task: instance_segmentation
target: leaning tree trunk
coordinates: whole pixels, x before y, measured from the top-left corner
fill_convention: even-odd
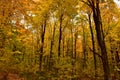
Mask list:
[[[93,55],[94,59],[94,64],[95,76],[96,79],[97,75],[97,61],[96,63],[97,59],[96,61],[96,54],[95,56],[96,52],[95,43],[94,35],[91,23],[91,13],[88,13],[88,17],[90,30],[92,42]]]
[[[92,8],[94,21],[96,29],[97,37],[98,44],[100,48],[101,52],[102,61],[104,73],[104,80],[111,80],[110,73],[110,71],[108,61],[107,51],[106,48],[104,38],[102,27],[102,22],[100,13],[99,4],[99,0],[96,0],[96,2],[92,0],[93,1],[88,0],[90,1],[92,5],[91,6]]]

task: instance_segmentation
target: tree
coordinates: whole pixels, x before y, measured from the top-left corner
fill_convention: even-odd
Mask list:
[[[102,22],[100,11],[99,4],[100,4],[100,0],[94,0],[96,1],[91,0],[87,0],[88,2],[88,7],[89,5],[91,9],[92,9],[95,26],[95,28],[97,35],[97,39],[101,52],[101,58],[102,56],[101,60],[102,59],[104,74],[104,79],[107,80],[111,80],[110,74],[110,70],[108,62],[108,59],[106,47],[104,39],[104,35],[103,31]]]
[[[92,49],[94,59],[94,63],[95,75],[95,79],[97,76],[97,64],[96,60],[97,62],[96,58],[96,54],[95,41],[93,30],[91,22],[91,12],[88,12],[88,18],[90,30],[92,43],[92,47],[93,51]]]

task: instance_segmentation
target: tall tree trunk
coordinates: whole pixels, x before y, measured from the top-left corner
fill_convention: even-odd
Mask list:
[[[88,17],[90,30],[92,42],[93,55],[94,59],[94,64],[95,76],[96,79],[97,75],[97,63],[96,60],[97,62],[96,57],[95,53],[96,55],[95,42],[94,35],[91,23],[91,13],[88,13]]]
[[[42,26],[41,25],[42,29],[41,36],[41,40],[40,53],[39,62],[40,60],[39,66],[40,72],[42,69],[42,62],[43,54],[44,42],[44,38],[46,29],[47,19],[45,19],[45,20]],[[46,18],[46,17],[45,16],[45,18]]]
[[[62,37],[62,26],[63,18],[63,14],[61,14],[60,17],[60,21],[59,32],[59,36],[58,49],[58,57],[60,57],[61,53],[60,55],[61,49],[60,51]]]
[[[97,36],[97,40],[101,51],[102,62],[103,64],[104,76],[104,80],[111,80],[110,73],[109,65],[108,62],[108,58],[105,44],[103,32],[102,27],[102,22],[100,13],[99,4],[99,0],[96,0],[96,2],[92,1],[92,7],[91,5],[92,8],[94,21],[96,29]]]

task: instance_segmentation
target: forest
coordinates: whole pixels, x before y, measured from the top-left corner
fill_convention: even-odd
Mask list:
[[[120,80],[120,0],[0,0],[0,80]]]

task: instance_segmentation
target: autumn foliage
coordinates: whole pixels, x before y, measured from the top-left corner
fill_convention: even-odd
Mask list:
[[[117,6],[116,0],[0,0],[0,80],[119,80],[120,78],[120,38],[119,40],[120,34],[120,9],[118,4]]]

